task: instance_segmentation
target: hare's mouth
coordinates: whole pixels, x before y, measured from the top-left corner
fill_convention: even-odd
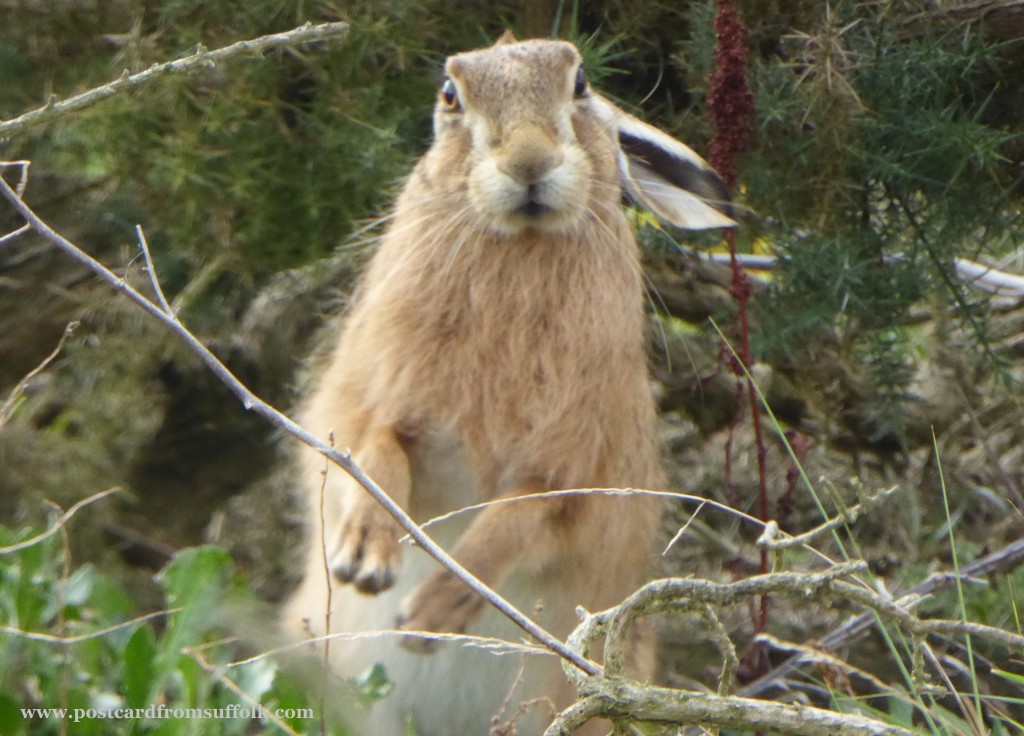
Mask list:
[[[554,212],[554,208],[532,198],[529,198],[516,209],[516,213],[531,219],[538,219]]]
[[[524,230],[561,231],[571,226],[577,211],[567,189],[559,179],[548,177],[536,182],[522,184],[505,177],[495,177],[490,179],[482,178],[478,183],[482,185],[470,192],[479,210],[487,215],[493,229],[508,234],[520,233]]]
[[[530,184],[523,193],[522,201],[515,209],[516,214],[532,219],[539,219],[555,212],[555,208],[550,204],[545,201],[543,189],[539,184]]]

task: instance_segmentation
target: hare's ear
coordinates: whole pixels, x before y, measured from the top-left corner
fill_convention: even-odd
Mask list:
[[[691,149],[670,136],[624,112],[602,98],[599,102],[607,108],[606,113],[613,125],[618,138],[620,176],[624,190],[639,205],[648,209],[662,220],[685,229],[701,229],[733,227],[737,224],[731,217],[732,209],[727,188],[712,167]]]
[[[513,44],[518,42],[518,40],[511,29],[506,29],[499,39],[495,42],[494,46],[499,46]]]

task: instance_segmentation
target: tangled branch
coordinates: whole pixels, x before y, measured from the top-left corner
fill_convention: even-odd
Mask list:
[[[590,719],[623,717],[685,726],[710,724],[744,730],[781,732],[817,736],[828,734],[870,734],[880,736],[905,736],[914,732],[867,718],[808,706],[782,704],[745,697],[653,687],[630,680],[623,671],[624,647],[630,625],[639,617],[662,612],[695,611],[706,617],[708,606],[723,606],[746,602],[753,596],[770,594],[804,600],[842,598],[868,609],[867,617],[886,619],[918,637],[955,634],[985,637],[1014,650],[1024,649],[1024,636],[993,627],[965,621],[917,618],[911,611],[923,598],[912,594],[895,601],[847,578],[868,569],[863,560],[833,565],[816,573],[769,573],[726,584],[696,579],[659,579],[644,586],[618,606],[598,614],[587,614],[568,642],[586,656],[597,637],[605,637],[606,670],[603,675],[589,676],[564,668],[581,695],[581,700],[558,715],[544,736],[567,735]],[[736,654],[725,632],[714,631],[728,671]]]

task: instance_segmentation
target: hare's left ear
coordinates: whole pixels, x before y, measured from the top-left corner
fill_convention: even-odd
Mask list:
[[[510,28],[507,28],[494,44],[494,46],[508,45],[517,43],[518,39]]]
[[[657,129],[624,112],[606,100],[595,97],[595,101],[604,108],[602,112],[612,125],[617,136],[620,178],[625,191],[635,202],[668,223],[686,229],[710,229],[736,226],[726,186],[711,166],[687,146]]]

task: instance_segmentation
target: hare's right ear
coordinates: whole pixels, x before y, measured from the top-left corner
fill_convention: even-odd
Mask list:
[[[712,167],[690,148],[670,136],[624,112],[608,101],[595,95],[595,101],[602,106],[604,115],[610,121],[617,136],[620,178],[624,189],[631,199],[668,223],[686,229],[709,229],[735,226],[727,187]]]

